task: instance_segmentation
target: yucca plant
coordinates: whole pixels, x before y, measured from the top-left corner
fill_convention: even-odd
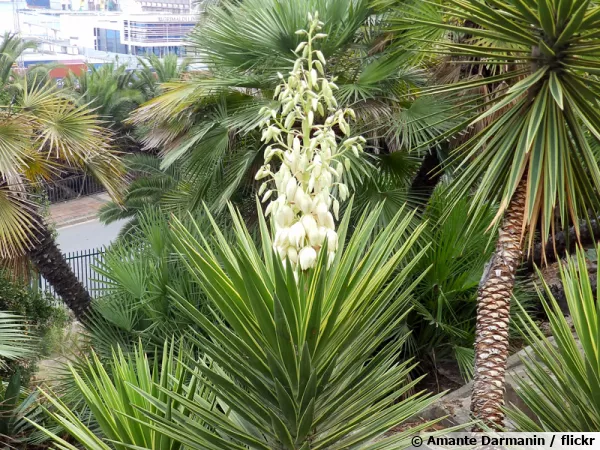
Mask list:
[[[474,208],[482,207],[490,202],[500,203],[495,223],[501,223],[497,247],[479,287],[475,376],[472,405],[474,415],[492,424],[501,424],[503,420],[504,375],[507,360],[510,299],[525,244],[532,246],[537,230],[544,243],[557,228],[565,228],[572,224],[577,228],[590,207],[597,210],[600,186],[600,171],[587,137],[600,138],[600,115],[597,109],[600,86],[597,80],[600,8],[596,2],[587,0],[450,0],[438,4],[444,21],[418,8],[402,30],[415,25],[439,28],[455,39],[438,41],[434,50],[472,68],[468,73],[477,75],[461,82],[431,88],[430,92],[440,94],[461,93],[463,105],[456,115],[465,119],[462,125],[451,130],[448,136],[466,126],[475,126],[472,138],[453,153],[460,171],[454,187],[457,199],[474,192]],[[475,96],[464,94],[475,90],[484,94]],[[479,114],[474,121],[469,115],[475,111]]]
[[[182,447],[179,441],[156,429],[153,424],[163,418],[169,419],[173,416],[188,417],[193,414],[184,404],[170,400],[169,393],[182,395],[185,400],[210,410],[213,406],[211,395],[205,386],[198,384],[198,376],[186,370],[187,351],[185,344],[172,341],[164,344],[160,357],[150,361],[142,344],[138,345],[132,353],[126,355],[118,348],[114,351],[112,359],[106,366],[94,353],[87,363],[87,367],[70,368],[75,383],[100,431],[94,430],[52,393],[44,393],[51,406],[48,410],[49,415],[88,450],[125,450],[131,448],[158,450],[177,450]],[[60,437],[54,432],[34,424],[56,441],[61,449],[78,449]],[[169,405],[162,411],[163,402]]]
[[[428,427],[431,423],[422,423],[412,430],[384,437],[385,433],[428,406],[439,397],[413,390],[420,379],[410,380],[413,362],[397,360],[407,335],[393,332],[405,319],[413,286],[407,283],[407,278],[422,254],[414,258],[406,258],[422,227],[397,249],[390,249],[389,242],[399,240],[412,220],[411,215],[401,212],[384,231],[372,237],[381,211],[380,207],[371,214],[363,217],[345,249],[341,248],[328,271],[325,251],[314,269],[298,273],[283,264],[273,250],[266,222],[261,218],[261,249],[253,242],[239,214],[234,216],[236,242],[230,246],[216,223],[209,230],[189,229],[180,222],[175,224],[176,246],[189,271],[209,297],[214,316],[209,318],[187,300],[185,295],[172,290],[172,297],[184,315],[197,324],[186,340],[204,351],[213,364],[191,359],[185,363],[189,377],[201,374],[202,382],[219,401],[220,408],[211,408],[189,396],[189,390],[159,387],[154,391],[134,389],[147,404],[139,406],[147,420],[135,413],[142,425],[190,448],[233,449],[397,449],[406,446],[411,433]],[[78,422],[63,408],[54,415],[87,449],[104,449],[88,429]],[[81,388],[91,396],[97,382],[90,378],[80,382]],[[347,215],[339,228],[340,242],[345,242],[348,219]],[[115,361],[114,383],[120,382],[122,361]],[[91,403],[107,403],[111,397],[99,392]],[[110,439],[123,444],[132,443],[113,434]],[[185,414],[174,408],[174,404],[187,408]]]
[[[206,418],[214,432],[208,435],[185,420],[164,420],[159,429],[182,440],[189,446],[203,447],[212,441],[215,449],[236,449],[246,445],[253,449],[398,449],[407,443],[408,431],[374,441],[436,399],[427,394],[411,392],[418,380],[410,380],[409,373],[415,364],[398,361],[398,353],[404,344],[407,334],[392,335],[392,330],[405,319],[412,286],[406,283],[408,275],[422,254],[409,261],[405,258],[420,232],[420,228],[396,251],[387,244],[399,240],[411,222],[411,214],[399,213],[385,230],[371,240],[382,207],[368,216],[364,216],[346,248],[340,248],[331,267],[327,270],[327,252],[322,252],[315,269],[296,273],[289,264],[284,266],[276,253],[265,221],[261,220],[262,252],[251,239],[239,215],[235,219],[236,244],[228,245],[217,225],[211,231],[215,238],[203,233],[199,239],[183,226],[176,226],[177,245],[191,272],[207,294],[220,321],[215,323],[197,311],[183,296],[173,293],[181,309],[196,320],[205,333],[195,333],[193,341],[232,378],[226,379],[210,367],[200,366],[203,375],[209,380],[216,395],[243,420],[236,424],[223,414]],[[341,243],[345,241],[348,219],[347,215],[339,229]],[[182,401],[180,395],[172,394],[173,400]],[[417,429],[425,428],[431,424],[423,423]]]
[[[507,409],[508,416],[521,431],[542,431],[563,432],[575,430],[580,431],[600,431],[600,351],[598,347],[598,337],[600,333],[600,298],[592,287],[585,250],[579,248],[575,256],[567,258],[566,263],[560,265],[560,273],[570,318],[569,322],[545,282],[543,286],[548,300],[540,296],[549,319],[553,340],[547,339],[529,316],[522,316],[519,324],[523,334],[532,350],[528,358],[523,359],[527,378],[518,380],[518,394],[538,420],[533,420],[524,412],[514,407]]]

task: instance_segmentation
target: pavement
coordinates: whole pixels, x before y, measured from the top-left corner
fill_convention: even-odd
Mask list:
[[[98,211],[102,205],[110,201],[110,197],[105,193],[83,197],[75,200],[54,204],[50,206],[50,213],[51,219],[57,229],[93,220],[97,218]]]
[[[58,245],[62,252],[66,254],[96,249],[109,246],[117,237],[123,226],[127,221],[121,220],[105,225],[95,218],[84,222],[79,222],[70,225],[58,227],[58,235],[56,239]]]
[[[79,251],[100,248],[109,245],[118,236],[119,232],[126,221],[116,221],[108,225],[101,224],[97,218],[100,207],[111,200],[107,193],[102,193],[65,202],[50,205],[50,217],[58,232],[57,243],[62,251],[66,254]]]

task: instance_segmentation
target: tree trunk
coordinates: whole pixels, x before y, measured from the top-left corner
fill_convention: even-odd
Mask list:
[[[504,415],[500,408],[504,405],[505,374],[509,345],[510,302],[513,291],[516,273],[521,261],[523,242],[522,235],[527,183],[526,176],[520,182],[505,214],[495,252],[487,266],[481,281],[477,301],[477,317],[475,351],[475,373],[471,404],[471,410],[475,418],[482,420],[487,425],[495,428],[503,425]]]
[[[35,218],[40,225],[36,226],[32,231],[35,244],[28,250],[27,254],[36,269],[54,289],[57,294],[62,298],[68,308],[72,310],[78,320],[83,320],[89,310],[91,303],[91,297],[81,282],[77,279],[72,270],[65,257],[58,247],[50,231],[41,217],[36,212],[32,212]]]
[[[443,174],[443,170],[439,167],[441,163],[437,149],[432,148],[424,157],[420,167],[411,184],[410,193],[421,200],[423,201],[419,205],[426,205],[431,197],[435,189]]]
[[[535,245],[532,253],[526,255],[526,266],[529,271],[533,271],[534,265],[541,266],[544,262],[544,256],[546,263],[552,263],[573,252],[578,245],[585,246],[594,244],[600,240],[600,216],[587,222],[586,221],[579,223],[579,238],[573,225],[567,231],[560,231],[550,238],[546,244],[538,243]]]

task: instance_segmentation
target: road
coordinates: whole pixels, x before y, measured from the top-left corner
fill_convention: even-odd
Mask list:
[[[114,222],[109,225],[104,225],[96,219],[94,220],[58,229],[57,243],[58,243],[62,252],[67,254],[71,252],[94,249],[100,247],[107,246],[116,239],[121,228],[126,221],[120,221]]]

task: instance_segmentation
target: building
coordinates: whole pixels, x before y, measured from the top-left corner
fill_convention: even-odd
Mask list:
[[[133,12],[46,10],[21,10],[20,15],[21,32],[25,37],[36,39],[40,44],[40,50],[49,52],[101,57],[97,52],[112,54],[113,58],[119,55],[144,56],[150,54],[161,56],[168,54],[175,54],[182,57],[188,54],[185,38],[193,29],[198,19],[198,14],[177,14],[165,13],[161,14],[147,11]],[[143,2],[134,1],[141,10]],[[184,0],[168,0],[174,2]],[[154,3],[160,5],[166,3]]]

